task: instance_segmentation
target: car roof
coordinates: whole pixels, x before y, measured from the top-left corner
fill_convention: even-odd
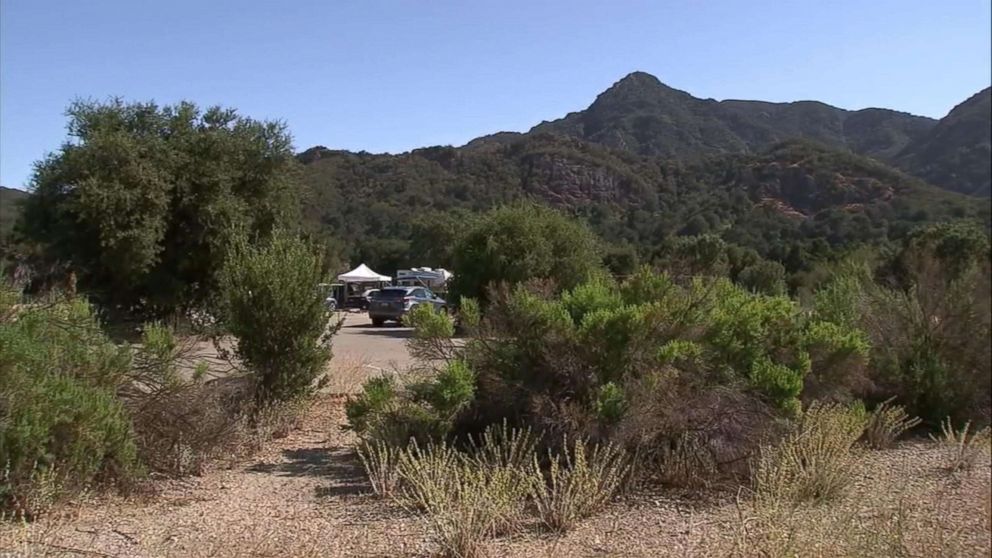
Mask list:
[[[412,290],[421,287],[407,286],[393,286],[391,287],[385,287],[379,290],[382,291],[401,291],[408,292]]]

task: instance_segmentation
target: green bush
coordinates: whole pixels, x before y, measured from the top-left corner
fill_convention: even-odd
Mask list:
[[[503,282],[512,285],[532,279],[549,279],[560,289],[570,289],[602,269],[602,263],[597,240],[591,232],[580,223],[546,207],[535,205],[517,205],[494,209],[474,222],[455,246],[453,258],[455,273],[452,285],[452,292],[456,298],[471,297],[481,301],[488,301],[487,289]]]
[[[287,400],[309,394],[314,388],[314,381],[320,376],[331,357],[330,339],[336,328],[330,324],[331,316],[317,290],[325,277],[321,255],[308,243],[287,231],[277,230],[269,241],[262,244],[251,244],[245,236],[238,237],[233,243],[221,276],[222,293],[221,312],[225,325],[237,340],[235,353],[246,368],[255,376],[258,401]]]
[[[362,394],[346,402],[346,412],[350,428],[367,440],[387,443],[402,448],[412,439],[425,443],[441,440],[447,436],[457,415],[472,402],[475,391],[475,376],[464,361],[453,361],[433,374],[429,379],[413,382],[405,386],[398,386],[392,377],[372,378],[364,384]]]
[[[432,407],[440,416],[450,420],[460,411],[471,403],[475,394],[475,375],[464,361],[457,360],[450,363],[442,369],[432,381],[422,384],[418,390],[418,396]]]
[[[94,483],[125,483],[139,470],[130,419],[115,393],[125,379],[131,363],[129,349],[115,345],[104,336],[90,306],[82,299],[54,298],[43,303],[26,305],[0,322],[0,467],[4,472],[0,482],[0,509],[17,514],[34,515],[63,495],[84,489]]]
[[[392,376],[371,377],[364,383],[362,393],[356,398],[352,398],[347,401],[345,407],[349,428],[360,434],[369,431],[373,421],[395,405],[397,394],[397,388],[395,380]]]
[[[684,288],[664,277],[642,272],[621,285],[597,279],[554,297],[544,297],[521,287],[492,303],[488,314],[485,340],[469,343],[467,355],[484,393],[479,399],[481,405],[520,412],[535,409],[536,397],[554,401],[566,398],[587,404],[589,409],[603,410],[604,399],[619,401],[618,389],[630,381],[667,365],[700,369],[705,384],[752,389],[782,411],[796,411],[806,378],[814,364],[820,375],[864,358],[868,347],[857,333],[814,319],[788,298],[751,293],[726,280],[696,281]],[[494,415],[489,422],[498,421],[501,415]]]
[[[781,295],[786,294],[786,272],[784,266],[777,262],[765,260],[748,266],[741,270],[736,277],[736,282],[748,290],[769,295]]]
[[[948,415],[957,423],[972,420],[985,424],[992,411],[992,349],[989,342],[992,325],[989,286],[990,277],[987,241],[956,227],[934,227],[913,236],[891,262],[878,269],[884,280],[876,282],[867,266],[848,264],[813,295],[813,312],[825,322],[836,324],[841,332],[859,331],[860,343],[868,348],[869,360],[861,392],[877,402],[892,398],[911,415],[918,416],[933,428]]]

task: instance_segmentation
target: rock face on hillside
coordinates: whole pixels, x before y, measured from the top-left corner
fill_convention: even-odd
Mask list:
[[[526,158],[521,167],[521,183],[523,190],[554,206],[563,207],[574,207],[591,203],[624,203],[628,200],[635,200],[633,180],[625,177],[604,166],[590,165],[567,157],[548,154],[537,154]]]

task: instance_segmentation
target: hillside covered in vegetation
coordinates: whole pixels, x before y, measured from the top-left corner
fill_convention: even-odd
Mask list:
[[[385,272],[409,265],[447,265],[451,261],[445,252],[454,231],[474,212],[522,199],[534,200],[583,218],[617,252],[632,261],[649,262],[664,254],[665,247],[678,237],[711,234],[784,264],[793,274],[862,244],[877,245],[904,235],[912,228],[935,221],[966,218],[989,223],[989,205],[971,197],[945,192],[869,158],[805,141],[783,142],[757,154],[721,154],[687,162],[614,150],[581,140],[549,134],[530,134],[505,142],[475,144],[467,148],[431,147],[400,155],[374,155],[313,148],[300,155],[311,197],[305,205],[306,218],[323,232],[337,239],[341,258],[365,262]]]

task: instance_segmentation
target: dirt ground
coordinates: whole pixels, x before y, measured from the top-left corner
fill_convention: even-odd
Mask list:
[[[354,437],[342,429],[344,393],[356,388],[367,375],[409,364],[403,341],[408,330],[371,327],[361,315],[350,315],[335,342],[335,369],[352,378],[339,386],[348,388],[321,395],[298,429],[275,441],[255,457],[210,470],[196,478],[151,481],[146,489],[129,497],[96,497],[32,524],[0,524],[0,556],[118,556],[122,557],[239,556],[356,556],[365,557],[430,556],[436,549],[423,520],[373,496],[353,449]],[[541,532],[537,525],[491,544],[490,555],[527,557],[672,556],[725,556],[741,533],[742,522],[733,492],[663,490],[629,494],[567,535],[558,538]],[[989,548],[990,459],[985,455],[975,470],[952,477],[939,469],[940,452],[930,441],[915,441],[884,452],[867,452],[857,476],[854,503],[881,495],[895,505],[938,506],[949,527],[939,530],[960,539],[949,555],[988,556]],[[805,547],[802,556],[828,555]]]

